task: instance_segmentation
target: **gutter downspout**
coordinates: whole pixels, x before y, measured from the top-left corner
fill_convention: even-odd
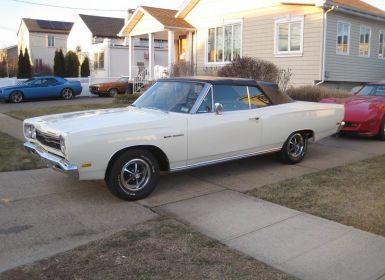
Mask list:
[[[322,68],[321,77],[322,77],[321,81],[316,84],[316,86],[323,84],[325,81],[325,76],[326,58],[326,52],[327,34],[327,15],[331,12],[336,9],[336,6],[332,6],[330,9],[325,12],[324,13],[324,20],[323,37],[323,41],[322,60]]]

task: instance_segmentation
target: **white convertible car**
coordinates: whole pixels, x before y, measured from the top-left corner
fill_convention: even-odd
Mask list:
[[[25,147],[56,170],[76,176],[81,180],[96,180],[103,179],[112,193],[125,200],[136,200],[148,196],[155,188],[160,172],[172,172],[266,153],[279,152],[282,160],[288,163],[299,163],[306,154],[309,139],[318,140],[337,132],[344,116],[344,105],[301,102],[297,102],[279,91],[276,85],[268,83],[245,79],[201,77],[159,80],[133,104],[125,108],[86,111],[45,116],[24,120]]]

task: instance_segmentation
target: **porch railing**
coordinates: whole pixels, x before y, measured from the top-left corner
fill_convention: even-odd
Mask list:
[[[134,93],[138,92],[145,86],[149,83],[148,74],[149,74],[147,69],[143,69],[138,75],[134,77],[133,82],[133,91]]]

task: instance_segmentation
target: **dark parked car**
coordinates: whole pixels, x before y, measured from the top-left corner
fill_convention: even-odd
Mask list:
[[[17,85],[9,86],[0,88],[0,100],[8,101],[14,103],[19,103],[25,100],[32,99],[53,98],[51,97],[61,98],[67,100],[72,99],[75,95],[80,95],[82,91],[82,87],[79,81],[69,81],[63,78],[54,76],[42,76],[40,77],[35,77],[28,80]]]
[[[107,96],[114,97],[116,94],[121,93],[125,93],[127,90],[132,92],[132,83],[130,83],[129,77],[125,76],[123,76],[114,82],[109,82],[93,84],[89,87],[89,91],[93,94],[101,96]]]

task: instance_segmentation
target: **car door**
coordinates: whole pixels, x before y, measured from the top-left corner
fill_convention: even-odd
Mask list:
[[[188,121],[188,165],[201,164],[212,161],[244,155],[257,152],[261,142],[261,133],[262,127],[258,110],[252,110],[248,94],[248,90],[247,86],[220,85],[214,85],[207,94],[196,114],[190,115]],[[221,103],[223,107],[223,111],[219,114],[215,113],[213,108],[215,103]]]
[[[59,97],[61,93],[62,88],[62,83],[57,80],[54,78],[48,78],[45,81],[46,86],[47,84],[47,88],[46,97]]]
[[[37,79],[35,79],[35,80],[25,92],[24,94],[27,99],[30,99],[43,98],[47,97],[47,86],[48,85],[44,84],[45,79],[41,78]]]

